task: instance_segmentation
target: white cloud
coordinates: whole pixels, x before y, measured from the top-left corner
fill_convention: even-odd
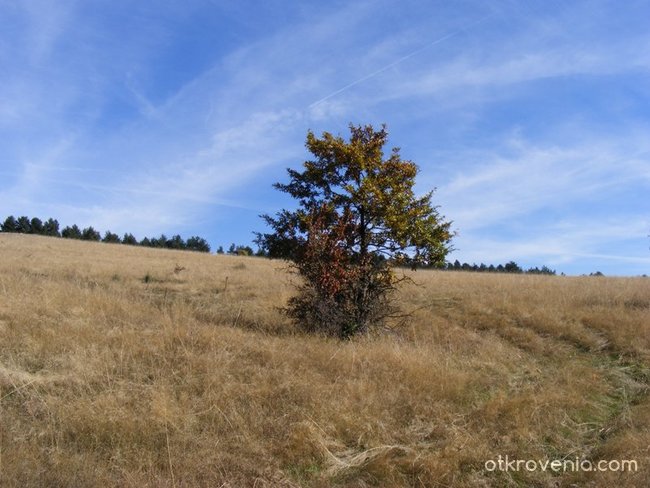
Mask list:
[[[461,170],[447,183],[439,187],[436,198],[461,229],[470,230],[489,227],[541,209],[561,209],[575,203],[603,200],[612,192],[619,190],[631,183],[647,178],[650,159],[647,154],[648,142],[641,139],[624,137],[620,140],[604,140],[567,147],[549,146],[539,146],[523,140],[512,141],[501,148],[481,151],[476,149],[456,155],[456,164]],[[645,157],[637,156],[641,147]],[[475,164],[476,159],[482,161],[480,165]],[[423,179],[433,176],[425,173]]]
[[[464,262],[485,262],[489,264],[503,263],[510,260],[527,263],[527,265],[545,265],[559,266],[572,262],[580,258],[593,258],[602,263],[619,261],[643,266],[650,264],[650,257],[647,252],[648,220],[640,217],[629,222],[612,219],[607,221],[584,218],[564,221],[556,224],[544,223],[515,236],[487,236],[481,233],[471,231],[459,238],[457,244],[458,251],[451,256],[451,260],[458,259]],[[619,252],[602,252],[602,249],[615,249]],[[630,241],[637,245],[630,246]]]
[[[645,31],[641,34],[619,35],[603,31],[598,22],[606,23],[602,13],[596,14],[591,8],[581,4],[568,9],[558,9],[553,18],[530,15],[517,16],[508,7],[478,19],[469,17],[469,28],[449,28],[441,34],[428,34],[434,41],[427,44],[424,37],[410,52],[403,46],[402,54],[386,49],[383,61],[377,55],[373,68],[367,67],[346,85],[340,84],[324,98],[339,97],[350,107],[364,106],[412,99],[433,100],[445,107],[457,107],[469,104],[477,106],[491,98],[508,98],[512,96],[511,87],[532,82],[576,76],[603,76],[637,72],[647,72],[650,68],[650,38]],[[401,39],[408,36],[398,31],[379,44],[402,46]],[[586,32],[574,33],[566,26],[586,24]],[[487,29],[491,42],[474,42],[484,36]],[[494,35],[494,29],[503,30],[503,35]],[[364,57],[359,63],[366,66]],[[515,21],[521,25],[508,25]]]

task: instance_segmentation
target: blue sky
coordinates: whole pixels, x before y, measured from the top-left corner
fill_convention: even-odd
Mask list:
[[[64,225],[72,223],[136,235],[202,235],[215,246],[252,242],[252,232],[265,230],[259,215],[292,206],[290,198],[270,188],[273,182],[285,180],[285,167],[297,167],[310,156],[303,147],[307,130],[347,135],[347,124],[388,124],[391,146],[402,147],[402,156],[421,166],[417,190],[422,193],[437,187],[433,199],[458,233],[450,260],[499,264],[513,259],[524,266],[547,265],[565,273],[650,274],[650,29],[650,4],[646,1],[408,1],[324,2],[240,1],[0,0],[0,215],[54,216]]]

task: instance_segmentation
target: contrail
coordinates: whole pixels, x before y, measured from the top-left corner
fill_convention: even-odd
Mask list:
[[[343,87],[312,103],[307,108],[312,108],[333,97],[393,67],[435,45],[445,41],[460,34],[483,22],[494,14],[490,14],[472,23],[440,38],[435,40],[420,48],[379,69]]]

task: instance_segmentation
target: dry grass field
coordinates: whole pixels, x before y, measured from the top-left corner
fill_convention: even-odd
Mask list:
[[[650,278],[556,277],[417,271],[396,298],[412,316],[390,330],[349,342],[305,335],[294,330],[277,310],[292,293],[291,278],[280,262],[254,258],[220,256],[0,233],[0,485],[22,487],[189,487],[468,486],[589,486],[650,487]],[[637,460],[637,472],[489,471],[485,463],[500,456],[523,460]]]

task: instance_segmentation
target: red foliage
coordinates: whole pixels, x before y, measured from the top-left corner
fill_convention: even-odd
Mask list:
[[[303,258],[298,266],[301,272],[319,291],[322,295],[328,298],[333,298],[347,286],[359,278],[360,271],[358,266],[352,266],[350,260],[350,254],[346,248],[346,235],[352,222],[351,214],[347,211],[341,216],[332,215],[324,205],[320,211],[313,215],[308,228],[308,240]]]

